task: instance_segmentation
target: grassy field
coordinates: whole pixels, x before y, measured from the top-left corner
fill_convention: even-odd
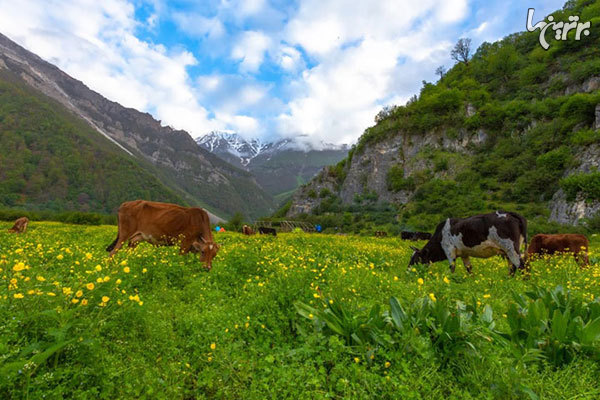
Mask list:
[[[174,248],[156,248],[142,243],[134,252],[121,251],[110,261],[103,250],[116,236],[116,226],[85,226],[32,222],[26,235],[6,234],[9,224],[0,222],[0,398],[14,399],[217,398],[238,399],[388,398],[505,399],[517,398],[572,399],[599,399],[600,303],[593,299],[600,295],[600,238],[592,237],[591,267],[581,270],[567,257],[535,261],[530,278],[508,276],[508,266],[503,259],[474,260],[474,273],[469,277],[461,264],[451,276],[446,262],[407,271],[411,243],[394,238],[381,239],[347,236],[291,234],[246,237],[233,233],[215,235],[222,247],[208,274],[194,256],[180,257]],[[560,284],[570,298],[553,289]]]

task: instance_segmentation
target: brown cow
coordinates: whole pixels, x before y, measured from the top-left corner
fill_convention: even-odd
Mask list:
[[[587,252],[589,245],[587,238],[583,235],[579,234],[537,234],[532,238],[527,251],[527,257],[528,261],[532,256],[546,254],[551,255],[557,253],[570,253],[574,255],[576,261],[583,266],[589,265],[589,262]]]
[[[114,242],[105,249],[110,252],[110,256],[120,249],[125,242],[129,240],[129,247],[134,248],[140,241],[146,241],[155,245],[173,245],[179,242],[181,254],[201,252],[201,261],[206,264],[206,268],[210,270],[212,261],[220,246],[214,242],[210,226],[209,216],[203,208],[189,208],[173,204],[139,200],[122,203],[118,212],[118,235]]]
[[[253,229],[249,226],[247,225],[243,225],[242,232],[245,235],[254,235],[255,233]]]
[[[12,233],[23,233],[26,231],[29,220],[27,217],[19,217],[15,222],[12,228],[11,227],[8,231]]]

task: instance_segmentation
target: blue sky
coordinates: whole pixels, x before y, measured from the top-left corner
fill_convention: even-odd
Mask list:
[[[422,0],[418,2],[401,0],[355,1],[327,0],[225,0],[217,1],[113,0],[95,1],[22,0],[17,8],[14,1],[0,0],[0,32],[54,64],[108,98],[149,113],[166,125],[187,130],[194,138],[213,130],[235,131],[246,137],[295,137],[315,145],[325,142],[352,143],[373,123],[373,117],[385,105],[402,104],[420,89],[422,80],[436,81],[435,70],[440,64],[451,68],[450,50],[459,37],[471,37],[475,48],[484,41],[495,41],[510,33],[524,30],[528,7],[536,8],[535,22],[562,6],[564,1],[520,0],[493,1],[475,0]]]

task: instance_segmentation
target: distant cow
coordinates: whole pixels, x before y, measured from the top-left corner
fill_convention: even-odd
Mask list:
[[[533,256],[546,254],[550,255],[558,253],[570,253],[574,255],[575,259],[580,265],[585,266],[589,264],[588,253],[589,243],[586,237],[580,234],[537,234],[532,238],[527,251],[527,261],[529,262]]]
[[[426,245],[420,250],[413,247],[414,251],[409,263],[409,267],[414,264],[421,263],[429,263],[448,260],[451,272],[455,272],[455,262],[457,257],[461,257],[467,271],[471,272],[470,256],[482,258],[486,258],[496,255],[504,255],[511,262],[510,275],[514,274],[517,268],[522,269],[526,266],[520,252],[521,245],[527,242],[526,234],[527,226],[526,219],[516,213],[500,211],[494,213],[478,215],[463,219],[449,218],[438,225],[432,237]]]
[[[27,217],[19,217],[15,222],[12,228],[11,227],[8,231],[12,233],[23,233],[26,231],[29,220]]]
[[[410,240],[414,241],[421,240],[430,240],[432,236],[430,233],[426,232],[418,232],[402,231],[401,234],[401,239],[404,240]]]
[[[277,229],[265,227],[259,227],[258,230],[260,234],[269,234],[275,236],[277,235],[276,230]]]
[[[121,248],[125,241],[129,241],[129,247],[134,248],[139,242],[146,241],[156,245],[169,245],[180,244],[180,250],[181,254],[201,252],[201,260],[210,271],[213,260],[220,246],[214,243],[207,212],[201,208],[189,208],[173,204],[139,200],[122,203],[118,212],[118,235],[112,244],[105,249],[112,255]]]
[[[376,237],[386,237],[388,236],[387,232],[383,231],[376,231],[375,234]]]
[[[254,235],[255,233],[253,229],[249,226],[247,225],[243,225],[242,229],[242,233],[245,235]]]

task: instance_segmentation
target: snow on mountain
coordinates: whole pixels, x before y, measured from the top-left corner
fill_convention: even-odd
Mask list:
[[[206,135],[196,138],[196,143],[200,146],[217,155],[228,158],[232,156],[239,160],[240,164],[245,167],[250,163],[250,161],[260,155],[271,154],[286,150],[295,150],[306,151],[317,150],[312,146],[289,139],[282,139],[275,141],[270,141],[264,142],[256,138],[248,140],[233,132],[212,131]],[[318,150],[347,150],[347,145],[340,146],[326,143],[322,143]]]

